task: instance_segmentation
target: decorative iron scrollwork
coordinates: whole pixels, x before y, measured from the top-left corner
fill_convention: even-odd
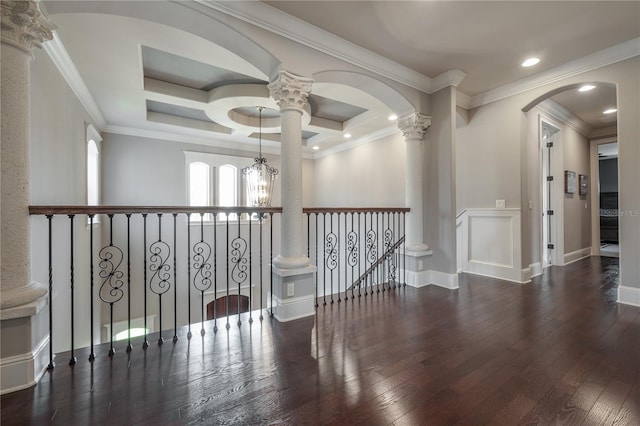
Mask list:
[[[247,264],[248,260],[246,256],[247,248],[247,241],[241,237],[237,237],[231,241],[231,263],[234,265],[232,270],[231,277],[236,284],[240,284],[246,281],[247,277]]]
[[[335,270],[338,264],[338,255],[339,251],[337,245],[338,240],[336,234],[331,232],[326,235],[325,240],[325,252],[327,256],[325,264],[328,269],[332,271]]]
[[[99,297],[103,302],[111,304],[115,303],[122,299],[124,295],[123,287],[124,283],[123,279],[124,273],[119,269],[124,258],[122,250],[113,245],[109,245],[102,248],[99,253],[99,266],[100,270],[99,275],[103,281],[100,288]]]
[[[193,249],[194,254],[193,257],[193,267],[196,271],[193,280],[194,287],[199,291],[203,292],[209,289],[212,283],[211,276],[212,275],[211,270],[212,265],[209,262],[211,255],[211,246],[205,242],[201,241],[194,244]]]
[[[170,246],[166,242],[159,240],[153,243],[152,243],[149,250],[151,255],[149,258],[150,263],[149,268],[153,273],[149,285],[152,292],[158,295],[164,294],[170,289],[171,285],[170,278],[171,280],[171,267],[168,262],[171,252]]]
[[[366,234],[366,250],[367,256],[366,256],[368,263],[372,264],[376,261],[378,256],[377,251],[377,233],[373,229],[369,229]]]
[[[359,254],[358,235],[355,231],[351,230],[347,235],[347,261],[349,266],[354,267],[358,265],[359,258]]]

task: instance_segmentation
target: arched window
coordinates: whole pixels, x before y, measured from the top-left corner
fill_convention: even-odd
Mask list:
[[[210,186],[210,166],[201,162],[194,162],[189,164],[189,206],[209,206],[211,201]]]
[[[100,145],[102,138],[100,134],[93,125],[89,124],[86,127],[86,204],[90,206],[100,205],[100,176],[101,172],[100,167]],[[92,221],[99,224],[99,217],[97,214]],[[87,217],[87,223],[91,223],[91,219]]]
[[[99,174],[100,170],[99,165],[99,152],[97,144],[92,138],[87,143],[87,204],[92,206],[99,205],[100,191],[99,192],[100,186]]]
[[[193,206],[218,206],[233,207],[246,205],[247,199],[245,186],[241,177],[241,168],[252,162],[249,158],[185,151],[187,175],[188,205]],[[200,214],[191,214],[191,221],[200,221]],[[217,214],[216,219],[220,222],[228,217],[224,214]],[[212,215],[207,215],[203,218],[208,221],[213,220]],[[235,214],[231,214],[228,219],[233,220],[239,217]]]

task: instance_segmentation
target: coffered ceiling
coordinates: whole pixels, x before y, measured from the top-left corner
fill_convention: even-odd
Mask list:
[[[313,1],[227,2],[199,1],[194,7],[224,10],[232,14],[242,8],[235,16],[272,31],[278,25],[296,29],[298,36],[279,31],[286,36],[304,43],[304,35],[330,32],[339,45],[351,46],[359,54],[383,57],[400,70],[425,79],[435,79],[445,71],[459,70],[466,74],[459,87],[460,99],[485,99],[487,93],[557,70],[609,49],[631,42],[631,50],[640,50],[640,2],[537,2],[435,1],[415,2],[393,1]],[[175,27],[114,14],[98,14],[74,9],[83,2],[45,2],[60,41],[108,126],[109,131],[157,136],[182,135],[194,142],[252,150],[261,128],[266,152],[279,152],[279,108],[270,97],[267,86],[269,77],[251,63],[217,44]],[[308,106],[303,117],[303,143],[305,152],[310,155],[314,146],[322,152],[353,140],[379,135],[395,126],[386,119],[394,111],[364,90],[327,83],[314,83]],[[573,90],[554,95],[553,101],[570,111],[594,129],[615,125],[615,115],[603,115],[604,108],[616,105],[615,86],[600,85],[586,94]],[[540,65],[523,69],[519,64],[528,56],[540,56]],[[260,127],[257,105],[265,106]],[[157,2],[142,2],[144,7],[153,7]]]

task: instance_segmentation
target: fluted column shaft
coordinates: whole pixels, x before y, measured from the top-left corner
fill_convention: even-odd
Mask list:
[[[430,117],[415,113],[411,115],[400,119],[398,125],[403,133],[406,143],[406,205],[410,208],[410,212],[407,216],[406,247],[409,252],[423,252],[429,250],[428,246],[424,241],[424,213],[423,202],[424,198],[423,177],[423,162],[422,145],[425,133],[431,123]]]

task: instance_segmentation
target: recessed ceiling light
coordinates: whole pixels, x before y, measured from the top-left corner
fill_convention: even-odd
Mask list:
[[[388,120],[393,121],[397,120],[398,118],[399,117],[395,114],[391,114],[388,118]]]
[[[611,114],[617,112],[617,109],[615,108],[610,108],[602,112],[605,114]]]
[[[578,90],[581,92],[585,92],[593,90],[596,86],[588,84],[581,86]]]
[[[347,139],[352,137],[353,136],[349,133],[344,133],[344,138],[345,138]]]
[[[317,146],[313,146],[312,149],[315,150],[319,150],[319,146],[315,145]]]
[[[524,61],[521,65],[524,67],[530,67],[539,63],[540,61],[540,59],[533,57],[535,58],[530,58]]]

